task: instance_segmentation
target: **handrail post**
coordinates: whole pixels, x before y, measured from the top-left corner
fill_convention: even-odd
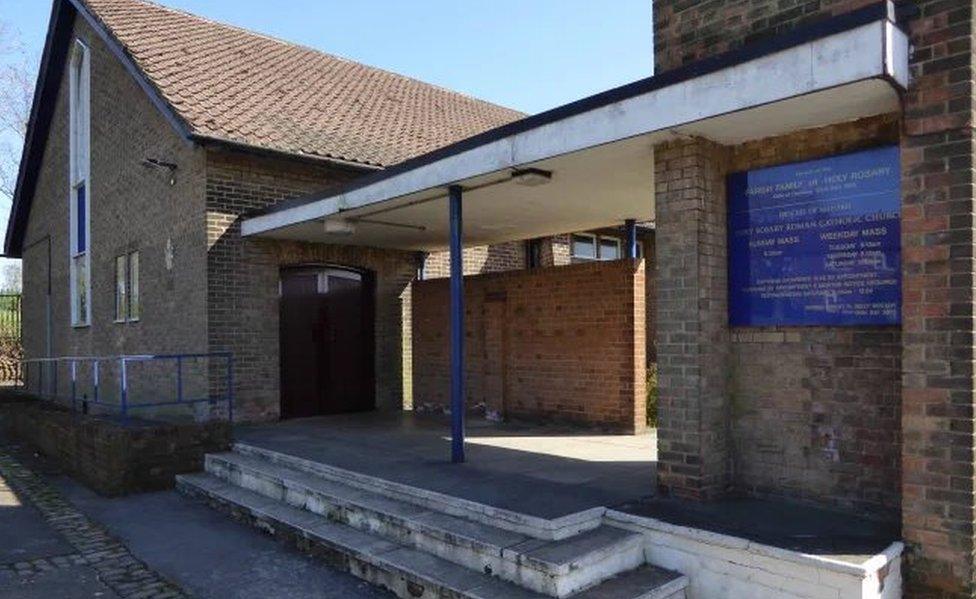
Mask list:
[[[76,412],[76,381],[77,383],[76,374],[76,361],[72,360],[70,363],[71,371],[71,400],[72,412]]]
[[[126,358],[122,357],[120,360],[120,404],[123,423],[127,422],[128,409],[127,402],[127,381]]]
[[[233,354],[227,354],[227,391],[226,391],[228,406],[228,420],[231,425],[234,421],[234,398],[233,389],[234,379]]]
[[[178,403],[182,402],[183,398],[183,383],[182,374],[183,370],[182,365],[182,356],[177,356],[176,360],[177,370],[177,401]]]

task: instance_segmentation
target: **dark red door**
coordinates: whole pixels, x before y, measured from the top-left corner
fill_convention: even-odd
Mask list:
[[[280,308],[281,408],[282,419],[369,410],[374,407],[373,356],[373,331],[372,278],[364,274],[332,268],[303,269],[282,271]]]

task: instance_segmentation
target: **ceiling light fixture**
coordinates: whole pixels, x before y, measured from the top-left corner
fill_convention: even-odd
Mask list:
[[[552,179],[553,172],[535,168],[527,168],[525,169],[516,169],[511,172],[511,179],[517,184],[530,187],[540,186],[549,183]]]
[[[329,235],[344,236],[352,235],[356,230],[355,225],[347,219],[342,218],[338,219],[324,220],[324,232]]]

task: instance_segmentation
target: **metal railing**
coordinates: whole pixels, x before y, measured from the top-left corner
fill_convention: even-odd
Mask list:
[[[82,356],[25,359],[21,361],[22,378],[21,389],[43,398],[69,406],[72,411],[112,413],[119,415],[125,422],[133,411],[187,406],[225,404],[228,422],[234,422],[234,365],[233,354],[229,352],[203,353],[106,356],[102,357]],[[142,365],[172,365],[172,372],[152,373],[142,381],[132,372]],[[192,376],[196,391],[187,392],[187,367],[194,365]],[[172,376],[170,391],[166,391],[166,381]],[[214,378],[222,380],[222,385],[214,383]]]

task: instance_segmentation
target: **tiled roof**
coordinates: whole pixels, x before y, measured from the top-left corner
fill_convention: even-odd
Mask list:
[[[191,135],[228,141],[283,152],[336,159],[384,167],[521,118],[524,114],[406,77],[141,0],[83,0],[93,14],[123,46],[163,98],[186,123]]]

